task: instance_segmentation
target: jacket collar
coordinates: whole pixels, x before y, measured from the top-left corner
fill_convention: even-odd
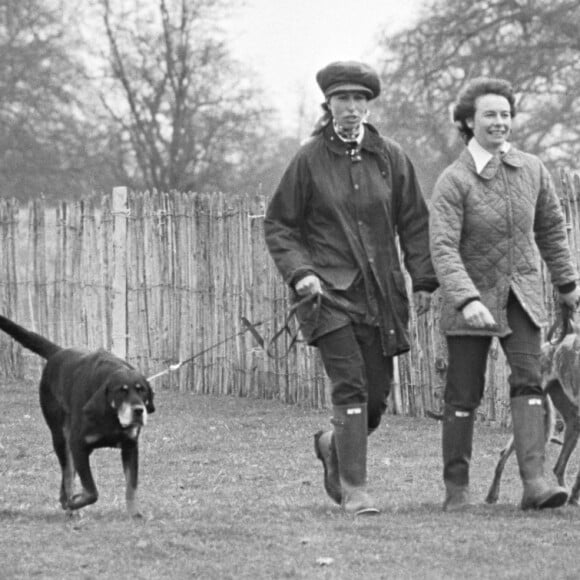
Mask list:
[[[477,171],[476,163],[472,154],[466,146],[458,159],[472,171],[478,175],[483,179],[488,180],[492,179],[497,173],[502,163],[515,168],[521,168],[524,164],[522,153],[512,145],[508,151],[498,156],[491,157],[485,166],[481,171]]]
[[[368,123],[364,123],[364,132],[362,141],[360,145],[360,149],[365,149],[371,152],[377,153],[381,151],[381,140],[377,130],[374,126]],[[344,155],[349,146],[337,135],[333,127],[333,123],[331,122],[326,125],[323,131],[323,137],[328,147],[334,152],[340,155]]]
[[[467,146],[468,149],[472,155],[475,163],[477,172],[480,174],[487,164],[493,157],[494,155],[480,145],[476,138],[472,137]],[[499,153],[504,154],[508,152],[511,146],[509,142],[504,142]]]

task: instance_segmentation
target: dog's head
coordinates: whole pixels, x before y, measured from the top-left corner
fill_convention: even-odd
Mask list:
[[[146,425],[148,414],[155,412],[153,391],[147,380],[138,373],[130,372],[121,372],[111,375],[105,383],[100,386],[85,405],[83,411],[94,418],[103,417],[107,414],[113,412],[122,428],[128,431],[130,437],[136,438],[141,428]]]
[[[124,383],[120,385],[111,386],[108,390],[108,403],[112,409],[116,412],[119,422],[124,429],[133,426],[142,426],[146,425],[148,414],[154,412],[153,395],[151,388],[146,381],[137,381],[133,383]]]
[[[580,325],[576,319],[575,313],[568,309],[563,308],[563,314],[561,318],[561,327],[560,334],[557,338],[553,338],[555,325],[550,329],[548,336],[549,340],[542,346],[542,372],[544,383],[548,384],[555,379],[571,401],[576,401],[578,393],[578,375],[580,371]]]

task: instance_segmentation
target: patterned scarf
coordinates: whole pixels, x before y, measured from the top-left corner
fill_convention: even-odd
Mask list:
[[[333,124],[335,131],[339,137],[343,140],[348,143],[353,142],[357,142],[361,133],[362,123],[352,129],[348,129],[337,124],[337,122],[333,119]]]
[[[337,124],[333,118],[333,127],[338,136],[344,141],[347,148],[347,155],[349,155],[352,162],[355,163],[361,161],[360,145],[359,141],[362,137],[363,127],[362,123],[355,127],[349,130]]]

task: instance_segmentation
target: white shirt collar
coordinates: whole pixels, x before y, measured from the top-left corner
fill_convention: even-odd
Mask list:
[[[488,162],[494,157],[490,152],[483,148],[475,138],[471,138],[467,147],[471,154],[475,163],[477,173],[481,174]],[[503,153],[507,153],[511,146],[509,142],[504,142],[500,151]]]

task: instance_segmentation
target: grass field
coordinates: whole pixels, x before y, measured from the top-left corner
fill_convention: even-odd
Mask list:
[[[570,507],[544,512],[521,512],[517,506],[521,491],[515,460],[507,465],[500,504],[488,507],[482,503],[505,432],[481,425],[476,427],[472,487],[479,504],[468,514],[442,514],[440,507],[443,491],[440,460],[440,424],[431,420],[388,416],[369,444],[369,484],[383,511],[378,517],[354,519],[342,514],[323,493],[320,466],[312,451],[312,433],[328,424],[328,413],[284,406],[280,402],[203,396],[166,391],[156,393],[157,410],[141,436],[141,501],[145,519],[133,522],[125,515],[123,478],[118,450],[98,450],[93,455],[93,467],[101,495],[97,504],[83,509],[81,517],[67,521],[57,502],[60,473],[39,408],[35,384],[3,381],[0,392],[0,578],[93,579],[339,579],[580,578],[580,510]],[[554,461],[559,448],[550,446],[550,466]],[[578,462],[572,461],[568,480],[572,479]]]

